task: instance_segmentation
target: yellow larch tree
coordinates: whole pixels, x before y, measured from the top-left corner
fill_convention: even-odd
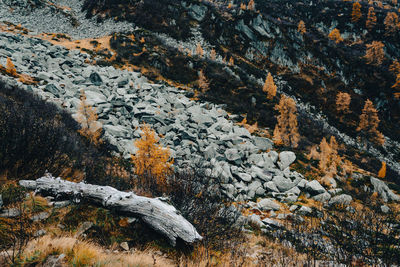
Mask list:
[[[254,0],[250,0],[247,6],[247,9],[250,10],[254,11],[255,9],[255,4]]]
[[[314,159],[319,160],[319,168],[322,172],[331,176],[337,174],[337,166],[341,163],[342,159],[338,153],[338,145],[335,137],[331,135],[329,144],[324,136],[319,146],[320,152],[317,152],[315,147],[312,147],[310,152],[309,157]]]
[[[331,149],[328,142],[326,140],[324,136],[319,146],[320,150],[319,157],[319,169],[324,172],[326,172],[328,167],[329,161],[329,156],[331,152]]]
[[[355,2],[354,4],[353,2],[352,15],[352,22],[356,22],[359,21],[362,15],[361,10],[361,4],[359,2]]]
[[[341,35],[339,30],[336,28],[334,28],[330,33],[328,36],[328,38],[336,42],[337,43],[339,43],[343,41],[343,39]]]
[[[367,99],[365,103],[364,107],[360,116],[360,121],[357,130],[364,139],[372,142],[379,145],[383,145],[385,140],[383,135],[382,133],[378,131],[378,128],[380,120],[378,115],[378,111],[375,108],[372,102],[368,99]]]
[[[400,64],[399,60],[393,60],[393,62],[390,66],[389,69],[393,74],[394,76],[398,76],[396,75],[400,74]]]
[[[279,104],[275,106],[275,109],[279,111],[279,114],[277,118],[277,123],[275,127],[273,137],[274,143],[278,145],[283,144],[286,146],[291,146],[296,148],[300,139],[300,136],[298,131],[297,112],[296,104],[292,98],[282,95]]]
[[[298,32],[302,33],[300,34],[305,34],[306,32],[306,28],[305,24],[303,20],[300,20],[299,24],[298,22],[298,29],[297,27]]]
[[[92,143],[96,145],[100,144],[102,141],[100,138],[102,131],[102,124],[98,120],[98,116],[96,112],[96,109],[87,103],[85,91],[81,90],[80,102],[77,113],[76,118],[77,122],[80,123],[81,127],[78,131],[81,135],[87,138]]]
[[[373,7],[370,7],[368,11],[367,21],[366,22],[366,26],[369,31],[372,31],[375,26],[377,22],[377,18]]]
[[[366,47],[366,53],[364,57],[366,59],[367,63],[368,64],[381,65],[383,62],[385,58],[384,44],[380,41],[374,41],[370,44],[367,44]]]
[[[398,90],[400,91],[400,72],[398,75],[397,73],[396,80],[395,84],[392,87],[393,89]],[[394,92],[394,95],[396,99],[399,99],[400,97],[400,92]]]
[[[12,58],[7,57],[6,67],[6,71],[9,75],[14,77],[18,76],[17,73],[16,69],[11,59]]]
[[[378,177],[381,178],[385,178],[386,174],[386,162],[382,161],[382,165],[381,168],[378,173]]]
[[[344,120],[343,119],[343,115],[346,114],[350,113],[350,109],[349,108],[351,100],[351,96],[347,93],[343,92],[339,92],[337,95],[336,100],[336,109],[337,111],[340,115],[340,121]]]
[[[267,99],[272,100],[276,95],[277,90],[277,86],[275,84],[273,80],[273,78],[270,72],[269,72],[266,79],[263,87],[263,91],[266,93],[267,93]]]
[[[196,53],[199,57],[203,57],[204,53],[204,51],[200,43],[197,43],[196,49]]]
[[[235,65],[234,64],[234,60],[233,57],[230,57],[228,65],[229,64],[231,66]]]
[[[199,77],[198,81],[198,85],[202,92],[203,93],[204,93],[209,90],[209,82],[204,73],[203,70],[200,70],[199,73],[198,77]]]
[[[139,176],[146,178],[154,178],[157,185],[159,189],[165,188],[166,184],[167,184],[166,180],[167,176],[171,174],[172,170],[173,159],[171,159],[171,151],[167,148],[163,148],[159,143],[159,137],[149,126],[145,124],[141,129],[142,131],[141,138],[134,141],[134,146],[138,149],[135,155],[131,155],[132,161],[135,167],[135,173]],[[143,180],[143,183],[151,184],[155,181]]]
[[[210,53],[210,59],[214,61],[216,60],[216,50],[213,48]]]
[[[400,28],[400,26],[398,20],[398,15],[394,12],[388,12],[388,13],[384,21],[385,27],[385,35],[389,36],[392,35],[397,32]]]

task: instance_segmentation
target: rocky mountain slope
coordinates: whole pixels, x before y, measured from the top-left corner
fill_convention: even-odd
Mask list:
[[[2,82],[29,92],[67,112],[77,119],[83,89],[88,103],[96,109],[107,158],[118,158],[124,167],[119,179],[98,177],[97,182],[93,171],[67,172],[74,178],[79,177],[91,182],[119,187],[131,183],[140,191],[140,179],[133,175],[129,160],[139,149],[133,144],[143,133],[141,126],[146,123],[160,135],[160,144],[170,150],[176,174],[170,181],[177,189],[164,192],[192,223],[206,233],[205,240],[212,240],[210,231],[206,231],[207,213],[189,205],[203,205],[216,213],[225,224],[235,225],[235,232],[259,233],[286,241],[298,250],[326,261],[349,262],[353,256],[372,263],[399,259],[397,242],[400,162],[400,132],[397,126],[400,118],[400,102],[391,86],[396,82],[388,67],[399,56],[399,33],[387,36],[383,22],[388,12],[397,12],[398,3],[388,3],[375,7],[378,23],[371,32],[366,29],[365,20],[370,4],[362,3],[362,18],[356,22],[351,21],[353,2],[325,1],[256,1],[253,9],[237,1],[115,1],[74,0],[34,1],[4,0],[0,3],[0,66],[8,66],[12,62],[17,73],[12,76],[5,67],[0,68]],[[298,111],[298,122],[301,138],[297,148],[274,145],[271,136],[277,120],[275,106],[283,95],[291,96],[295,101]],[[338,175],[329,177],[318,169],[318,161],[306,157],[312,147],[332,135],[339,141],[338,152],[342,158],[338,167]],[[368,141],[360,142],[356,128],[366,99],[372,99],[381,120],[379,128],[386,137],[383,147]],[[348,226],[339,223],[353,217],[364,218],[367,210],[382,216],[382,227],[386,231],[377,247],[376,255],[370,256],[366,251],[373,246],[370,240],[378,230],[370,231],[366,221],[355,219]],[[374,40],[385,43],[385,60],[379,65],[368,64],[364,58],[366,46]],[[350,111],[343,119],[336,110],[336,94],[346,91],[351,97]],[[279,92],[274,99],[268,100],[262,88],[266,76],[271,71]],[[352,227],[358,227],[360,235],[349,238],[342,244],[335,239],[337,230],[345,236]],[[329,39],[328,34],[334,28],[339,29],[345,41],[338,43]],[[209,82],[207,90],[202,90],[198,80],[200,70]],[[387,182],[375,177],[385,161]],[[300,19],[306,24],[306,34],[297,31]],[[200,174],[184,177],[187,170],[201,170]],[[349,162],[353,167],[351,173],[341,172]],[[9,179],[17,179],[5,169],[0,171]],[[54,168],[54,175],[67,175],[59,168]],[[12,208],[6,207],[2,217],[7,217]],[[182,181],[190,185],[181,192]],[[211,202],[214,197],[220,202],[216,207]],[[313,229],[313,219],[321,224]],[[128,178],[137,182],[118,182]],[[182,203],[190,193],[189,202]],[[355,246],[355,239],[363,240]]]

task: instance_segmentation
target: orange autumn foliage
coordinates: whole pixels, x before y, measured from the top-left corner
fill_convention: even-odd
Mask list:
[[[11,76],[16,77],[18,76],[17,73],[16,69],[11,59],[8,56],[6,66],[6,72]]]
[[[167,148],[163,148],[159,143],[159,138],[155,131],[145,124],[141,129],[142,131],[141,138],[135,141],[134,144],[138,150],[135,155],[132,155],[131,158],[135,166],[135,170],[136,174],[140,176],[144,175],[154,177],[158,186],[163,187],[166,185],[166,179],[168,175],[172,173],[172,166],[173,160],[169,158],[171,157],[171,151]]]
[[[254,0],[250,0],[248,4],[247,9],[250,10],[254,11],[255,9],[255,4]]]
[[[341,123],[343,120],[343,116],[346,114],[350,113],[350,109],[349,109],[351,101],[351,96],[347,93],[343,92],[339,92],[337,95],[336,100],[336,109],[338,113],[340,115],[340,119]]]
[[[196,47],[196,53],[199,57],[203,57],[204,53],[204,51],[200,43],[198,43]]]
[[[198,85],[201,90],[201,92],[205,93],[205,92],[209,90],[209,82],[204,73],[203,70],[200,70],[199,73]]]
[[[364,57],[366,59],[367,63],[368,64],[381,65],[383,62],[385,58],[384,45],[382,42],[378,41],[373,41],[371,44],[367,44],[366,47],[366,53]]]
[[[210,59],[214,61],[216,60],[216,52],[214,48],[213,48],[210,53]]]
[[[400,64],[399,60],[394,60],[392,64],[390,65],[389,69],[394,75],[395,76],[399,75],[400,73]]]
[[[362,15],[361,10],[361,4],[359,2],[355,2],[354,4],[353,2],[352,17],[352,22],[356,22],[359,21]]]
[[[388,12],[388,13],[384,21],[385,27],[385,31],[386,29],[385,35],[392,35],[396,33],[400,28],[400,26],[398,20],[398,15],[394,12]]]
[[[378,177],[381,178],[385,178],[386,174],[386,162],[382,161],[382,165],[381,168],[378,173]]]
[[[306,33],[306,29],[305,24],[303,20],[301,20],[298,24],[298,30],[297,28],[298,32],[301,32],[299,33],[304,34]]]
[[[277,118],[277,124],[274,130],[273,137],[274,143],[278,145],[283,144],[286,146],[291,146],[296,148],[300,139],[300,136],[298,132],[297,111],[296,105],[293,99],[289,97],[282,95],[279,104],[274,107],[280,113]]]
[[[336,42],[337,43],[339,43],[343,41],[343,38],[342,38],[339,30],[335,28],[335,29],[332,30],[328,36],[328,38]]]
[[[96,112],[96,109],[89,105],[86,101],[86,96],[85,92],[81,89],[80,104],[77,113],[76,119],[81,126],[82,127],[78,131],[81,135],[89,139],[92,143],[96,145],[101,143],[102,141],[100,138],[102,131],[102,124],[98,120],[98,116]]]
[[[364,107],[360,116],[360,122],[357,131],[359,131],[364,138],[376,144],[383,145],[385,140],[383,135],[382,133],[378,131],[378,128],[380,120],[378,116],[378,112],[375,108],[372,102],[371,102],[368,98],[365,103]]]
[[[330,142],[328,144],[325,138],[323,138],[320,144],[320,152],[318,157],[319,161],[319,169],[325,173],[332,175],[337,174],[337,167],[340,163],[341,162],[341,158],[338,154],[337,149],[338,149],[338,145],[335,137],[331,135]]]
[[[268,73],[268,74],[263,87],[263,91],[267,93],[267,99],[272,100],[276,95],[277,87],[274,82],[271,73]]]
[[[366,26],[369,31],[373,31],[372,30],[375,26],[377,22],[377,18],[373,7],[370,7],[368,13],[367,17]]]

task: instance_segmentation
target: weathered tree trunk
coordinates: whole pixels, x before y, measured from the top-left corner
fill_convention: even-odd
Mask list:
[[[76,183],[52,177],[50,174],[33,181],[29,180],[20,180],[20,185],[26,188],[31,189],[44,196],[52,196],[58,199],[74,199],[75,202],[82,200],[111,209],[116,212],[128,216],[133,216],[138,217],[154,229],[167,237],[172,245],[175,246],[177,237],[188,243],[193,243],[202,239],[193,225],[186,220],[173,206],[168,204],[157,198],[150,198],[138,196],[131,192],[123,192],[109,186],[101,186],[83,183]]]

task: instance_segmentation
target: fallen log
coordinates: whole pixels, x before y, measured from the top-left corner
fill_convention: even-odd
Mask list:
[[[64,180],[60,178],[54,178],[49,173],[44,176],[36,180],[21,180],[19,184],[28,189],[34,190],[39,194],[45,196],[51,196],[57,199],[73,199],[77,204],[81,200],[94,204],[99,205],[124,215],[138,217],[155,230],[166,236],[172,245],[176,246],[176,239],[179,238],[188,243],[193,243],[202,239],[193,225],[189,222],[171,205],[165,202],[160,198],[151,198],[139,196],[131,192],[123,192],[109,186],[102,186],[87,184],[83,182],[77,183]]]

